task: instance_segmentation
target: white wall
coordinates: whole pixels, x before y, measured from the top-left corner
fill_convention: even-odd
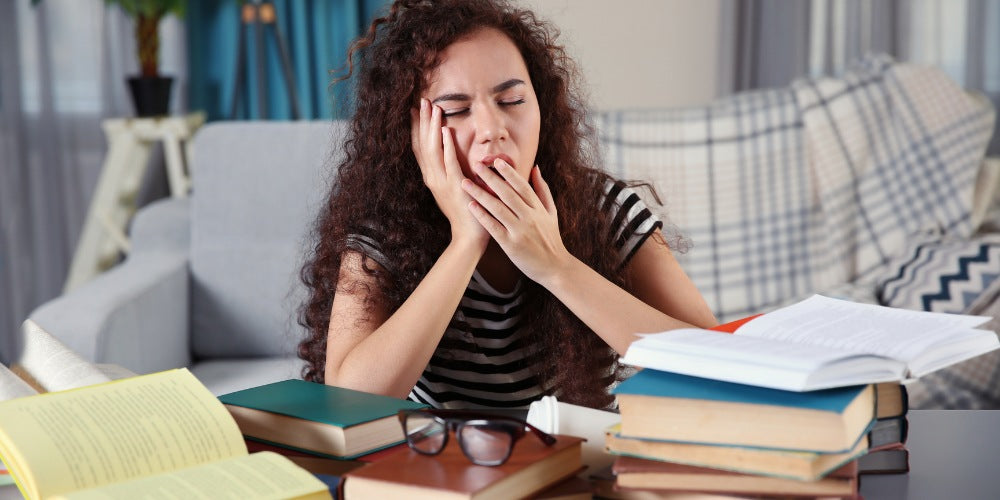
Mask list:
[[[699,105],[710,101],[716,96],[719,29],[720,0],[519,0],[520,5],[530,9],[559,28],[561,33],[560,40],[581,68],[593,107],[599,110],[634,107]]]

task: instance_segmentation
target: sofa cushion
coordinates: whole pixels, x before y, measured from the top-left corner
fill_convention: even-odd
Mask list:
[[[205,358],[294,355],[294,349],[303,332],[296,322],[296,311],[304,296],[298,276],[303,254],[308,245],[307,234],[323,200],[336,159],[332,157],[331,147],[339,137],[339,125],[329,122],[247,122],[204,126],[195,137],[193,145],[191,220],[191,318],[192,350],[196,358]]]
[[[929,228],[939,228],[956,237],[970,236],[973,185],[994,122],[991,107],[967,94],[939,70],[895,63],[883,56],[871,56],[839,78],[803,79],[786,88],[739,94],[704,107],[675,110],[644,110],[609,112],[596,115],[608,171],[622,178],[650,180],[665,199],[664,215],[694,242],[692,250],[678,258],[720,320],[727,321],[766,310],[787,300],[859,280],[870,281],[903,246],[908,235]]]

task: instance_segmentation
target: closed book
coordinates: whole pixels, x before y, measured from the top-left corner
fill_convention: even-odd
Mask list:
[[[908,393],[905,385],[895,382],[884,382],[875,384],[876,398],[876,417],[879,419],[892,418],[904,415],[908,412]]]
[[[905,473],[909,472],[909,452],[902,443],[892,447],[885,447],[881,449],[872,451],[858,459],[859,474],[892,474]]]
[[[322,384],[292,379],[256,387],[223,395],[218,397],[236,421],[243,435],[251,439],[311,453],[338,458],[352,458],[403,442],[405,438],[396,415],[399,410],[427,407],[419,403]]]
[[[904,416],[879,420],[875,422],[868,434],[869,440],[869,450],[875,450],[890,447],[895,447],[906,443],[908,432],[908,419]]]
[[[474,465],[462,452],[457,442],[451,438],[439,455],[430,456],[407,450],[348,473],[344,476],[344,497],[353,500],[394,498],[419,499],[495,499],[520,498],[535,494],[577,473],[582,468],[581,451],[582,438],[559,435],[555,444],[547,446],[532,435],[527,435],[516,442],[510,457],[504,464],[497,466]]]
[[[841,497],[848,498],[857,496],[857,465],[853,460],[825,477],[814,481],[804,481],[766,476],[739,473],[672,463],[646,460],[630,457],[618,457],[613,465],[617,486],[624,489],[645,489],[663,492],[669,491],[772,496]]]
[[[608,429],[605,442],[608,452],[618,455],[733,471],[742,473],[767,475],[802,480],[816,480],[868,451],[868,439],[859,440],[853,449],[844,453],[821,453],[723,445],[708,445],[630,438],[620,436],[620,424]]]
[[[874,391],[872,385],[844,387],[810,392],[786,391],[713,380],[648,369],[644,369],[621,383],[612,391],[617,395],[621,417],[621,436],[702,444],[718,444],[830,453],[845,453],[855,448],[874,420]]]

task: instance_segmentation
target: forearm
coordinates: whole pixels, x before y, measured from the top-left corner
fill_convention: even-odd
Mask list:
[[[327,383],[359,390],[402,398],[408,394],[426,367],[449,324],[461,300],[481,253],[461,243],[452,243],[446,249],[414,291],[398,309],[382,324],[354,346],[337,366],[332,366],[329,357],[326,372]]]
[[[638,333],[651,333],[680,328],[689,328],[693,325],[670,316],[646,303],[612,283],[578,259],[570,257],[567,262],[540,283],[619,354],[623,355]]]

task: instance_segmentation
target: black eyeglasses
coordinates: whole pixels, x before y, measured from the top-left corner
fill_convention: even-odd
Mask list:
[[[547,447],[556,443],[556,438],[525,422],[516,418],[471,411],[454,410],[419,409],[417,410],[399,410],[398,416],[404,432],[408,446],[416,452],[427,455],[438,455],[447,444],[449,431],[453,431],[464,454],[470,461],[478,465],[493,466],[501,465],[509,458],[515,442],[529,430],[540,439]]]

